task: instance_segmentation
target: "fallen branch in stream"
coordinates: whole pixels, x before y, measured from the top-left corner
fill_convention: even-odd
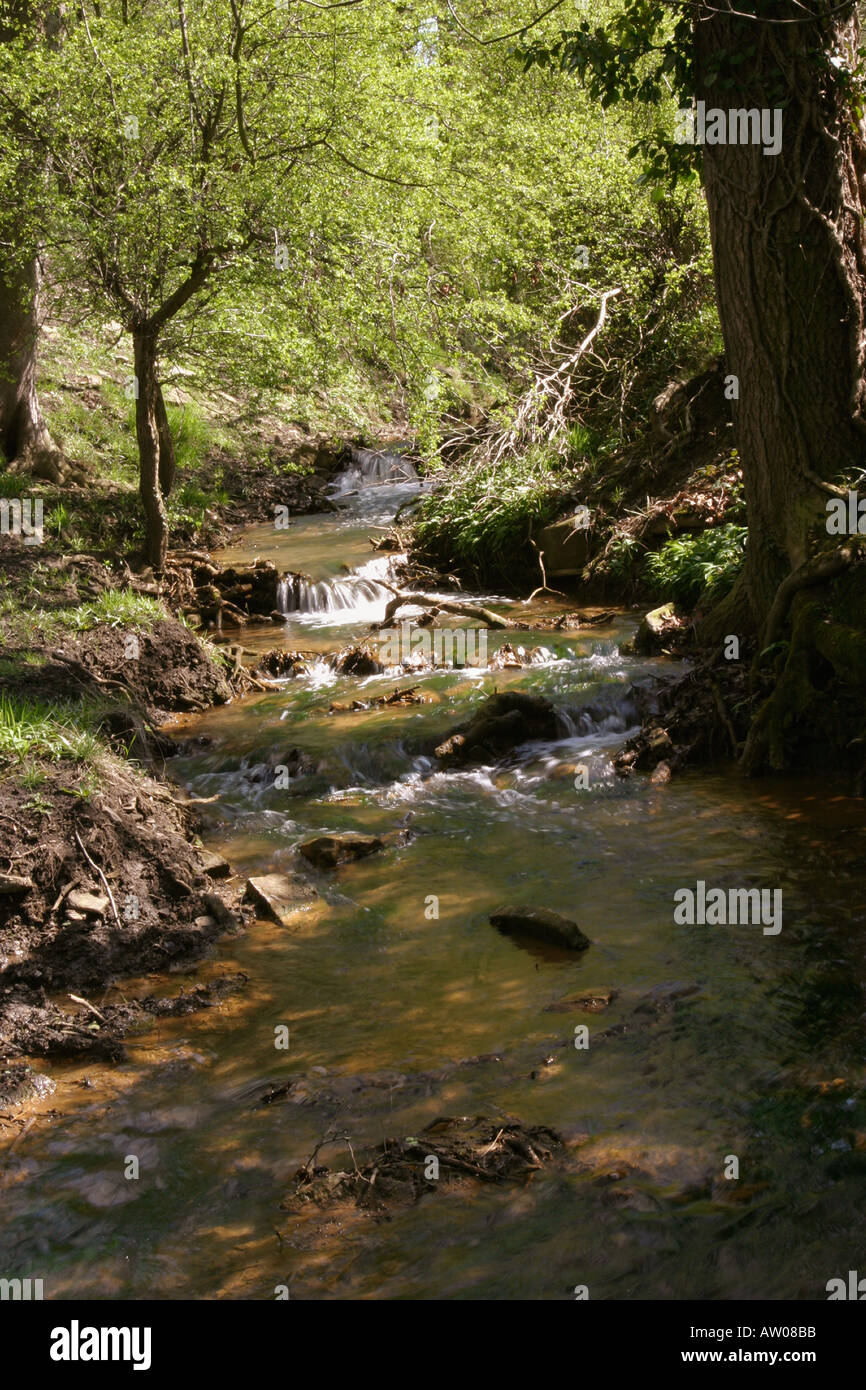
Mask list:
[[[70,1000],[85,1007],[98,1019],[104,1024],[106,1023],[105,1017],[95,1006],[82,996],[71,993],[68,996]]]
[[[383,624],[387,624],[401,607],[410,605],[425,608],[436,608],[440,610],[478,619],[491,627],[503,629],[512,629],[516,627],[516,623],[480,605],[442,599],[430,594],[400,591],[385,581],[379,580],[380,584],[391,592],[394,596],[386,605]]]

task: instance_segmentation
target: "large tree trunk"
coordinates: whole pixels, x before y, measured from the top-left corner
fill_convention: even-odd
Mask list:
[[[140,492],[145,518],[147,558],[157,575],[163,570],[167,551],[167,517],[160,482],[159,387],[156,369],[156,351],[157,343],[155,334],[138,329],[133,331],[134,367],[137,386],[136,407],[136,432],[139,452]]]
[[[7,462],[55,483],[61,481],[62,453],[50,436],[39,407],[36,385],[37,346],[39,331],[39,297],[41,270],[32,232],[23,229],[18,211],[29,183],[43,174],[39,161],[34,168],[27,155],[22,153],[14,174],[7,170],[4,202],[9,214],[5,215],[1,238],[12,251],[6,254],[0,280],[0,448]],[[24,24],[30,28],[35,41],[54,43],[59,21],[57,14],[36,9],[25,0],[7,0],[0,10],[0,43],[8,43]]]
[[[781,151],[765,155],[760,144],[706,144],[702,152],[719,306],[728,370],[738,379],[739,399],[734,402],[734,425],[743,468],[749,530],[746,561],[741,581],[723,611],[726,623],[737,612],[741,626],[761,638],[779,584],[826,540],[826,502],[866,464],[866,424],[863,420],[866,274],[863,221],[864,142],[840,93],[834,70],[822,53],[856,53],[858,33],[854,4],[838,9],[831,19],[805,23],[803,6],[791,0],[759,6],[772,22],[765,23],[725,11],[749,6],[722,0],[718,5],[701,7],[695,22],[696,98],[711,108],[783,108]],[[725,55],[741,60],[732,68]]]
[[[19,267],[11,266],[0,279],[0,446],[6,461],[41,478],[56,482],[60,481],[61,452],[51,438],[40,411],[36,387],[36,373],[40,275],[38,261],[35,255]]]
[[[743,469],[749,531],[744,569],[732,592],[703,620],[702,636],[714,642],[731,633],[755,639],[760,655],[753,672],[753,690],[762,694],[742,759],[749,772],[824,759],[850,760],[849,747],[862,731],[856,687],[866,676],[866,593],[860,543],[827,534],[827,501],[856,486],[866,461],[864,358],[866,351],[866,240],[864,236],[866,153],[862,123],[852,114],[830,54],[854,65],[859,36],[855,5],[825,8],[831,16],[806,22],[798,0],[757,1],[768,23],[731,12],[750,8],[734,0],[700,7],[695,21],[696,97],[709,109],[783,109],[780,153],[765,155],[762,143],[704,144],[703,165],[727,369],[739,382],[733,420]]]

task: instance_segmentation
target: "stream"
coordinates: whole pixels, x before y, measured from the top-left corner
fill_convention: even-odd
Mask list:
[[[409,842],[315,878],[320,895],[287,927],[264,920],[222,942],[204,966],[178,974],[177,987],[240,969],[249,984],[218,1008],[161,1023],[129,1040],[129,1059],[117,1066],[54,1064],[56,1122],[38,1125],[4,1158],[2,1268],[43,1275],[50,1298],[272,1298],[278,1285],[305,1299],[570,1299],[582,1284],[593,1299],[824,1299],[827,1279],[863,1267],[866,1034],[862,803],[815,779],[742,780],[729,769],[685,773],[666,786],[614,774],[610,759],[637,721],[632,684],[677,673],[674,663],[622,654],[636,621],[629,613],[584,631],[489,632],[488,656],[507,640],[538,651],[522,669],[449,668],[365,677],[337,675],[324,656],[366,636],[383,613],[390,559],[369,545],[420,486],[406,470],[371,455],[335,485],[336,512],[251,529],[217,560],[268,558],[311,579],[277,595],[286,620],[243,630],[247,650],[301,649],[321,657],[280,687],[178,722],[183,733],[212,741],[169,765],[170,776],[193,796],[219,799],[202,806],[202,839],[242,876],[297,870],[297,842],[321,832],[412,830]],[[318,1160],[338,1169],[369,1148],[452,1116],[510,1116],[560,1132],[566,1154],[524,1183],[439,1192],[382,1220],[348,1211],[281,1212],[291,1177],[329,1134]],[[567,714],[569,733],[556,743],[527,745],[501,766],[439,772],[420,749],[465,720],[495,688],[541,693]],[[696,884],[782,890],[784,928],[676,924],[673,893]],[[572,957],[500,935],[487,918],[501,904],[550,908],[576,921],[594,944]],[[330,705],[364,699],[416,684],[427,703],[329,713]],[[531,605],[477,596],[526,621],[574,608],[546,594]],[[582,990],[615,991],[610,1007],[596,1015],[550,1005]],[[295,749],[314,765],[280,790],[259,769],[286,761]],[[292,1081],[291,1096],[262,1106],[261,1096]],[[154,989],[153,980],[124,982],[125,997]],[[139,1157],[139,1179],[124,1177],[126,1156]],[[289,1027],[289,1049],[274,1047],[277,1026]],[[589,1047],[574,1046],[579,1024],[589,1028]],[[577,765],[587,768],[589,787],[575,785]]]

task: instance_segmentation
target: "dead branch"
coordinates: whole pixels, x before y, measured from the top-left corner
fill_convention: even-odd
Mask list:
[[[102,870],[89,854],[76,830],[74,834],[77,842],[89,864],[97,873],[102,882],[108,896],[118,928],[123,929],[114,897],[112,891]]]

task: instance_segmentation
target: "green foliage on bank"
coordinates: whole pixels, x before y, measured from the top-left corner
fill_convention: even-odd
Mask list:
[[[531,565],[530,532],[554,517],[563,503],[569,481],[560,459],[537,453],[464,472],[457,469],[440,488],[422,501],[413,533],[417,548],[440,567],[477,575],[482,582],[502,584],[509,588]]]
[[[651,588],[658,596],[675,602],[686,609],[691,609],[706,590],[711,590],[714,598],[719,598],[730,589],[744,562],[747,527],[728,523],[693,534],[688,534],[671,538],[659,550],[648,554],[644,562],[644,574]]]

